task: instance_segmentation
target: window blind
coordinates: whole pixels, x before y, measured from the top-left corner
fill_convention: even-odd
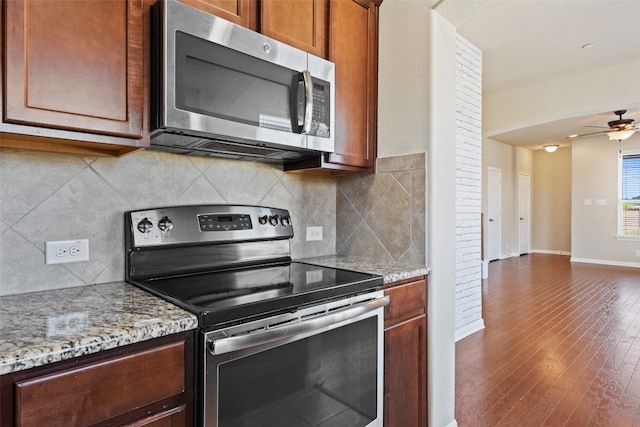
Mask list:
[[[636,200],[640,202],[640,154],[636,154],[632,155],[623,155],[622,162],[622,178],[621,183],[622,187],[622,191],[621,195],[623,200]]]

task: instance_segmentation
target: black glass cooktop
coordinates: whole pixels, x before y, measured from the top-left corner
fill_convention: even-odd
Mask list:
[[[198,315],[201,328],[242,322],[268,316],[280,312],[288,311],[317,302],[362,292],[382,285],[382,276],[320,266],[299,262],[291,262],[282,264],[218,271],[187,275],[149,279],[133,283]]]

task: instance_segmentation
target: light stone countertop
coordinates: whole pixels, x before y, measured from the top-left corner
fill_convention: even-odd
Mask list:
[[[427,275],[430,273],[430,268],[426,266],[420,266],[412,265],[390,261],[376,260],[368,258],[347,256],[330,255],[326,256],[299,259],[298,261],[311,263],[329,267],[358,271],[367,273],[376,274],[383,276],[383,284],[386,284]]]
[[[21,294],[0,297],[0,375],[30,368],[193,329],[197,327],[197,316],[125,282],[103,284]],[[381,275],[384,284],[429,275],[429,267],[362,258],[331,255],[327,256],[298,259],[302,262]]]
[[[124,282],[111,283],[5,296],[0,297],[0,374],[5,374],[151,339],[197,328],[197,317],[190,313],[144,291]]]

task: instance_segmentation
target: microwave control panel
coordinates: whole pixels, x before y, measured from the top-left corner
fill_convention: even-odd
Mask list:
[[[330,137],[330,83],[319,79],[313,78],[313,101],[312,124],[312,128],[310,134],[322,137]]]

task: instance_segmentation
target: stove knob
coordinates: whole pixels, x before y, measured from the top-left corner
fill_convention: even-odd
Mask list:
[[[166,216],[163,216],[158,223],[158,228],[163,232],[168,231],[166,232],[171,231],[174,226],[173,222]]]
[[[285,217],[281,217],[281,224],[286,227],[290,225],[291,224],[290,219],[288,216],[283,216]]]
[[[268,220],[268,216],[266,215],[264,215],[259,217],[259,222],[262,226],[263,225],[267,224]]]
[[[278,215],[274,215],[269,217],[269,223],[273,226],[274,226],[278,225],[279,219]]]
[[[152,223],[149,219],[145,217],[145,218],[138,222],[137,227],[138,230],[142,233],[146,233],[150,232],[153,227]]]

